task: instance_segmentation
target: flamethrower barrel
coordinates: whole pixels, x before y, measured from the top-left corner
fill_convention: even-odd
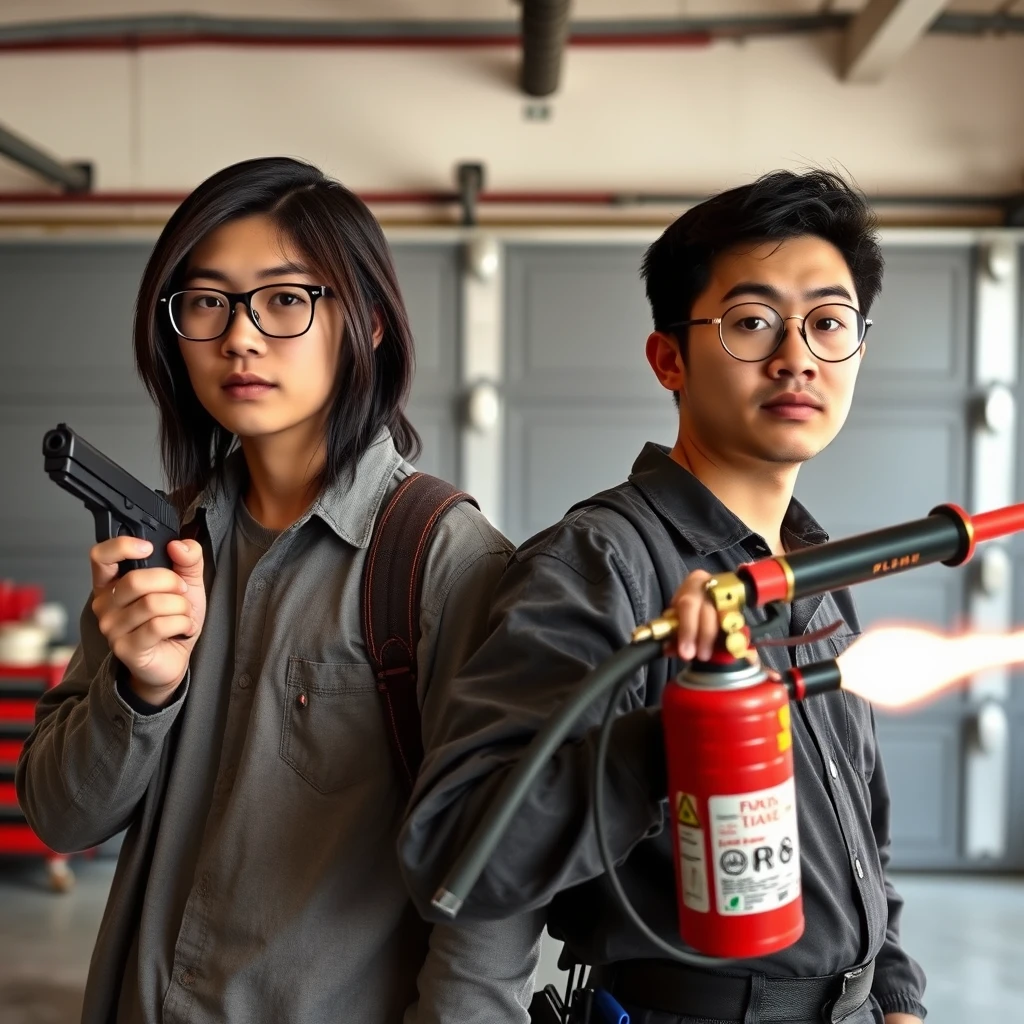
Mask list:
[[[797,551],[784,557],[771,558],[742,566],[737,572],[746,584],[748,602],[752,606],[761,606],[774,601],[790,601],[939,562],[948,565],[959,565],[971,557],[976,539],[974,524],[967,514],[953,506],[940,506],[926,518]],[[1017,520],[1011,517],[998,525],[1011,524]]]

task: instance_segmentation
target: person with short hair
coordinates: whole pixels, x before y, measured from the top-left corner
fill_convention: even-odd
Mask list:
[[[431,898],[524,750],[587,673],[629,642],[634,628],[673,607],[680,622],[674,651],[637,672],[619,705],[611,734],[605,786],[608,843],[622,884],[640,913],[663,941],[679,945],[660,697],[685,660],[710,658],[719,623],[704,589],[712,574],[828,539],[793,494],[800,467],[834,440],[850,411],[884,263],[865,198],[834,173],[773,173],[697,205],[671,224],[646,252],[642,270],[655,323],[645,353],[659,382],[677,397],[679,430],[672,447],[651,443],[641,451],[626,482],[577,504],[560,522],[521,545],[498,585],[487,637],[458,674],[446,681],[445,705],[399,842],[404,871],[423,914],[433,914]],[[612,993],[637,1024],[869,1022],[905,1024],[923,1019],[924,973],[899,944],[901,900],[888,879],[890,800],[871,707],[856,696],[838,691],[791,706],[805,929],[802,938],[780,952],[713,971],[669,961],[626,917],[606,879],[595,838],[590,787],[604,705],[590,706],[527,796],[455,922],[497,918],[522,908],[548,907],[548,927],[576,964],[592,965],[594,984]],[[860,631],[850,594],[842,592],[795,600],[781,632],[799,639],[840,621],[840,632],[797,647],[764,647],[761,660],[778,670],[836,656]]]

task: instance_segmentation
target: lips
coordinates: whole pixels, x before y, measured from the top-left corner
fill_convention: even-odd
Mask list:
[[[222,383],[222,388],[226,389],[230,388],[252,386],[262,386],[271,387],[275,386],[270,382],[253,373],[233,373],[226,378]]]
[[[249,373],[234,373],[225,378],[221,386],[223,393],[232,399],[244,401],[258,399],[275,389],[276,385],[255,374]]]
[[[806,407],[811,409],[822,410],[821,404],[806,394],[800,393],[785,393],[774,398],[763,404],[763,408],[796,407]]]

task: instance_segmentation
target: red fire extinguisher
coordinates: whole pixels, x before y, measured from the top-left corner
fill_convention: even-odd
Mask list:
[[[790,722],[790,695],[785,685],[758,664],[740,663],[727,653],[683,673],[664,691],[662,707],[669,780],[669,796],[681,935],[686,944],[709,955],[730,958],[759,958],[790,946],[801,936],[804,926],[801,897],[799,847]]]

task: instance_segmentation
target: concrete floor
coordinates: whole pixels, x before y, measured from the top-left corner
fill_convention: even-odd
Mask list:
[[[1012,1024],[1024,1021],[1024,878],[906,876],[895,879],[906,900],[904,943],[923,964],[929,976],[929,1024],[981,1024],[992,1020]],[[77,884],[71,894],[61,896],[49,891],[45,869],[39,861],[0,861],[0,1024],[77,1024],[89,956],[113,870],[112,859],[74,862]],[[556,974],[550,955],[542,968],[541,981],[555,980]]]

